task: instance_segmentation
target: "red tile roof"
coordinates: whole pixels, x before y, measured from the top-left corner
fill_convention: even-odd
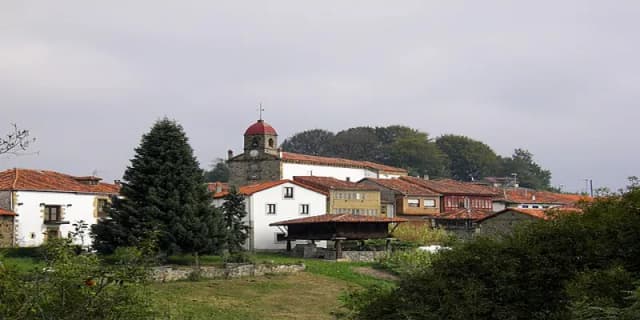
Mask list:
[[[263,134],[278,135],[273,127],[262,120],[258,120],[257,122],[253,124],[245,131],[245,135],[261,135]]]
[[[326,215],[321,215],[295,219],[271,223],[270,226],[280,226],[298,224],[306,224],[329,223],[401,223],[409,220],[402,218],[391,218],[379,216],[371,216],[347,214],[324,214]]]
[[[241,186],[238,191],[238,193],[247,196],[249,196],[255,193],[286,183],[291,183],[299,186],[319,193],[326,194],[326,193],[313,187],[299,182],[286,179],[282,179],[284,180],[269,181],[251,185]],[[213,194],[213,198],[222,198],[229,194],[229,190],[228,190]]]
[[[532,189],[522,188],[508,188],[504,189],[500,188],[493,188],[500,195],[496,200],[514,203],[534,203],[541,204],[545,203],[552,204],[575,205],[577,202],[584,201],[593,201],[590,197],[574,194],[568,194],[556,193],[545,191],[537,191]]]
[[[507,208],[501,211],[492,214],[478,220],[475,222],[481,222],[505,213],[508,212],[515,212],[527,215],[539,219],[549,220],[558,214],[565,214],[580,213],[583,211],[576,208],[572,208],[564,207],[566,208],[559,207],[561,208],[553,208],[544,210],[540,209],[533,209],[511,208]]]
[[[12,211],[1,208],[0,209],[0,216],[14,216],[17,215],[13,212]]]
[[[207,183],[208,190],[215,195],[213,196],[217,198],[217,196],[216,195],[220,193],[225,193],[225,194],[221,196],[224,197],[227,193],[228,195],[229,188],[229,184],[224,182],[213,182],[211,183]],[[220,190],[220,192],[217,191]]]
[[[402,176],[400,179],[439,193],[445,195],[451,194],[454,195],[466,195],[489,196],[497,196],[496,192],[491,188],[475,184],[448,179],[432,180],[426,180],[421,178],[408,176]]]
[[[59,192],[82,193],[109,194],[115,195],[119,193],[120,187],[115,184],[99,183],[100,178],[94,177],[89,178],[87,177],[77,177],[52,171],[14,168],[0,172],[0,190],[9,191],[50,191]],[[81,183],[89,180],[96,184]]]
[[[347,181],[341,180],[331,177],[309,176],[295,176],[294,181],[301,183],[305,185],[313,187],[328,193],[331,190],[353,190],[374,191],[378,191],[378,189],[374,187]]]
[[[406,196],[440,196],[440,194],[438,193],[401,179],[387,179],[369,178],[365,178],[357,183],[361,184],[365,181],[369,181],[376,184],[402,194]]]
[[[369,169],[377,171],[393,173],[403,175],[407,175],[407,170],[400,168],[389,166],[367,161],[359,161],[340,158],[326,157],[307,155],[288,152],[282,152],[281,159],[286,162],[310,164],[331,166],[361,168]]]
[[[484,218],[492,214],[492,210],[470,209],[466,209],[462,208],[460,209],[451,210],[440,213],[435,216],[436,219],[455,220],[463,219],[476,221]]]

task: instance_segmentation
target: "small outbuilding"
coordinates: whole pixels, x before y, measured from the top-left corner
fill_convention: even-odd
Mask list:
[[[342,241],[347,240],[390,239],[389,224],[396,224],[408,221],[407,219],[376,216],[370,216],[347,214],[326,214],[324,215],[302,218],[271,223],[270,226],[276,226],[286,228],[287,250],[291,250],[290,242],[296,240],[330,240],[335,241],[336,255],[338,259],[342,257]]]

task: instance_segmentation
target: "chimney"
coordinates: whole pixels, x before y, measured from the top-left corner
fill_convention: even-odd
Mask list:
[[[120,186],[121,186],[121,180],[114,180],[114,184]]]
[[[430,180],[430,178],[428,174],[424,174],[426,175],[423,175],[423,179],[426,180]]]
[[[532,195],[532,201],[535,201],[536,200],[536,196],[534,195]]]
[[[282,158],[283,151],[282,147],[280,147],[277,149],[278,157],[281,158]]]
[[[230,160],[233,156],[233,152],[232,150],[228,150],[228,160]]]
[[[218,183],[216,183],[215,192],[215,193],[219,193],[222,192],[222,184]]]

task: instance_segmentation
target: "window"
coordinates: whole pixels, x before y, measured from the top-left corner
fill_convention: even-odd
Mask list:
[[[270,138],[268,141],[269,147],[272,148],[274,147],[274,139]]]
[[[286,241],[286,234],[284,233],[275,233],[275,241],[276,243],[280,243]]]
[[[47,222],[56,222],[61,220],[61,206],[57,205],[58,206],[50,205],[45,205],[44,214],[44,221]]]
[[[266,214],[276,214],[276,204],[267,204],[266,207]]]
[[[532,208],[537,209],[540,207],[537,205],[533,205]]]
[[[358,200],[362,200],[364,198],[362,193],[356,193],[355,196],[356,194],[356,199]]]
[[[293,199],[294,197],[294,188],[292,187],[284,187],[284,198],[287,199]]]
[[[529,205],[522,205],[522,208],[529,208]]]
[[[300,207],[300,214],[307,215],[309,214],[309,204],[301,204]]]
[[[419,199],[408,199],[408,206],[411,207],[419,207],[419,201],[420,203]]]
[[[436,207],[436,203],[434,199],[425,199],[424,202],[424,207],[427,208],[434,208]]]

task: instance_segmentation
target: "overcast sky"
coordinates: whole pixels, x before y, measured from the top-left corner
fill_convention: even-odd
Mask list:
[[[640,175],[638,133],[640,90],[640,1],[449,1],[116,1],[57,1],[1,1],[0,11],[0,133],[9,132],[11,122],[30,130],[37,140],[30,150],[39,154],[0,157],[0,169],[15,167],[49,169],[77,175],[96,173],[108,180],[120,179],[142,135],[158,119],[166,115],[182,124],[203,168],[230,149],[241,151],[243,130],[257,119],[257,103],[265,104],[265,120],[275,127],[281,140],[305,129],[320,128],[335,131],[356,126],[407,125],[436,136],[446,133],[462,134],[485,142],[501,155],[510,155],[515,147],[530,149],[540,165],[553,171],[553,185],[572,191],[584,190],[584,178],[592,178],[595,186],[622,187],[630,175]]]

